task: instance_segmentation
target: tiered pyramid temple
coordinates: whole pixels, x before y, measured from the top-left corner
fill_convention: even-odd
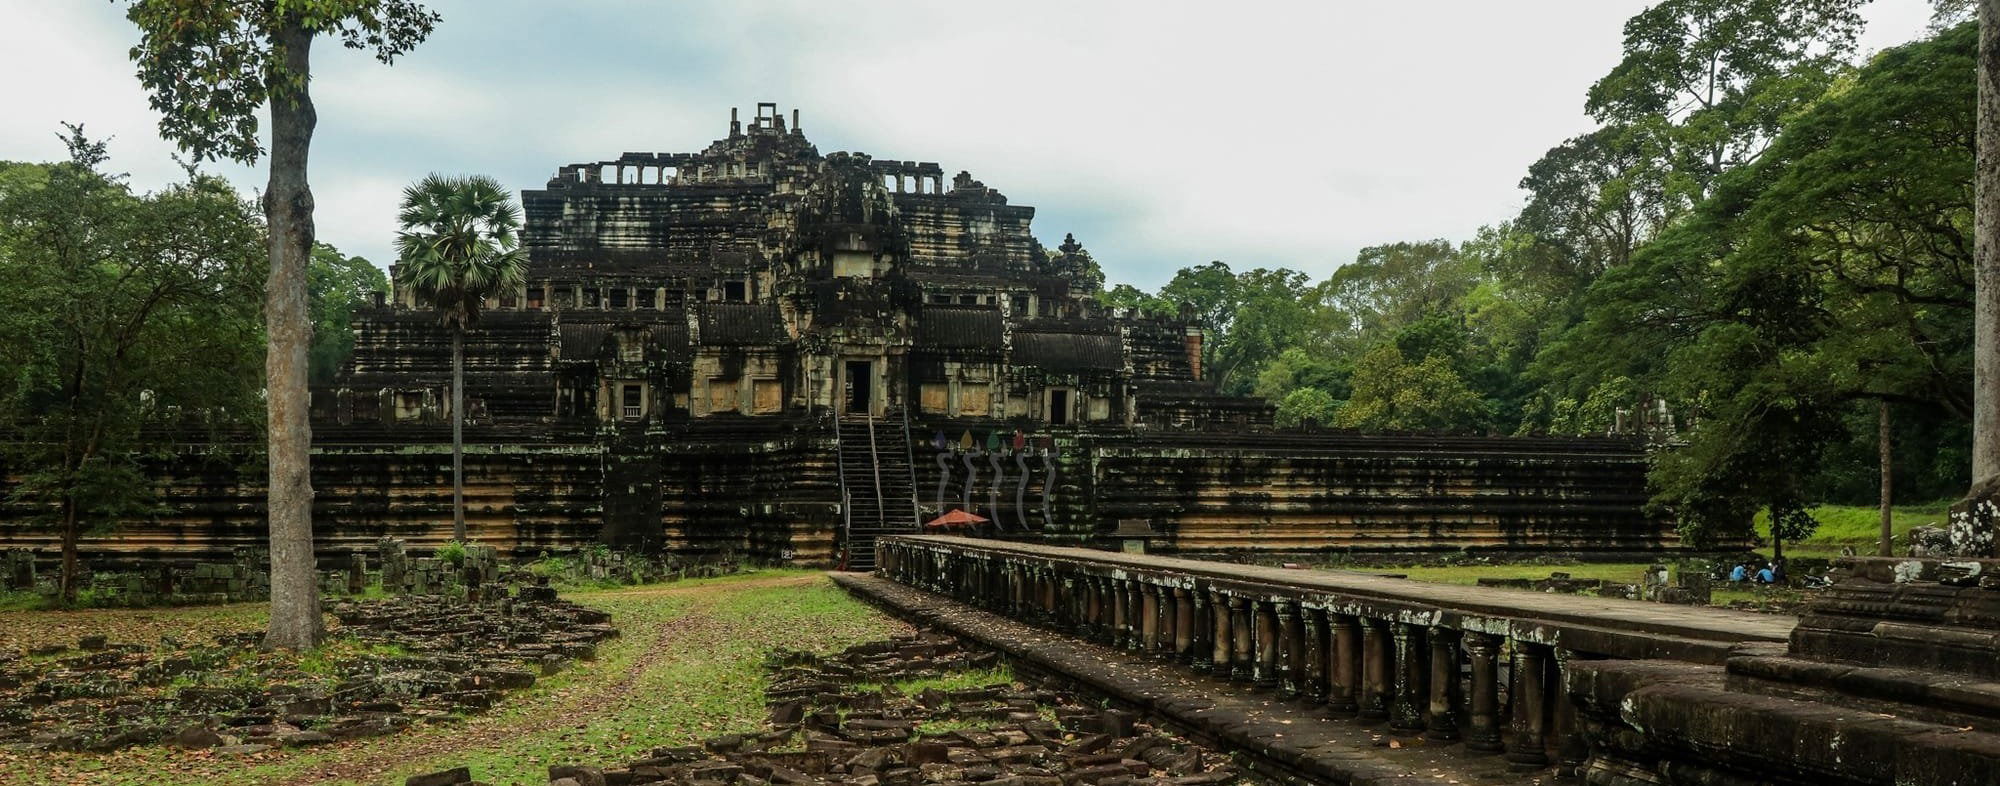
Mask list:
[[[542,189],[523,191],[526,282],[493,298],[466,342],[466,496],[471,537],[525,554],[590,544],[869,568],[873,539],[960,509],[990,520],[987,535],[1077,543],[1110,540],[1199,553],[1252,549],[1649,551],[1677,545],[1670,527],[1642,512],[1644,451],[1634,439],[1377,436],[1274,429],[1265,401],[1219,395],[1202,368],[1203,327],[1190,318],[1122,314],[1098,304],[1095,266],[1074,238],[1048,249],[1032,233],[1033,211],[963,171],[950,175],[937,164],[817,151],[799,124],[768,102],[698,153],[637,153],[560,167]],[[314,399],[316,513],[321,548],[337,554],[395,536],[422,548],[450,534],[449,333],[400,280],[356,315],[353,359]],[[102,551],[216,552],[264,538],[256,461],[233,469],[190,459],[160,468],[169,511],[90,545]],[[0,545],[37,543],[35,533],[8,530]]]

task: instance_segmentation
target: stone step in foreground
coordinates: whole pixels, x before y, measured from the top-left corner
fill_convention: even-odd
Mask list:
[[[1503,757],[1470,752],[1459,746],[1428,745],[1420,738],[1396,738],[1353,722],[1327,718],[1324,710],[1278,699],[1274,694],[1251,692],[1242,685],[1193,675],[1172,662],[1155,660],[1033,627],[884,579],[860,574],[834,574],[834,581],[850,592],[911,621],[957,635],[1004,653],[1018,666],[1065,677],[1102,696],[1219,747],[1247,753],[1270,776],[1314,783],[1349,784],[1532,784],[1553,782],[1552,771],[1513,772]]]

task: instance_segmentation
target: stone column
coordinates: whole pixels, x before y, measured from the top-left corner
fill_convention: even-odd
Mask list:
[[[1280,658],[1277,639],[1278,625],[1276,608],[1273,602],[1260,600],[1253,603],[1256,661],[1253,674],[1255,687],[1260,690],[1276,688],[1279,682],[1277,669]]]
[[[1546,681],[1548,648],[1543,645],[1522,642],[1517,640],[1514,644],[1513,677],[1510,705],[1510,742],[1506,755],[1512,769],[1523,772],[1538,769],[1549,765],[1546,749]]]
[[[1140,582],[1138,603],[1139,641],[1135,649],[1143,654],[1155,648],[1158,635],[1158,601],[1157,596],[1149,585]]]
[[[1498,671],[1499,639],[1489,634],[1468,632],[1462,637],[1471,669],[1471,694],[1469,700],[1469,718],[1466,745],[1469,749],[1487,752],[1497,752],[1503,750],[1499,724]]]
[[[1084,576],[1068,575],[1061,580],[1060,590],[1063,594],[1062,606],[1065,610],[1067,617],[1065,621],[1067,628],[1080,637],[1087,639],[1090,615],[1088,604],[1087,589],[1089,578]]]
[[[1117,627],[1119,620],[1115,613],[1118,607],[1117,595],[1115,582],[1107,577],[1097,577],[1096,582],[1099,610],[1099,620],[1096,638],[1100,643],[1115,646],[1117,641]]]
[[[1118,581],[1098,575],[1098,642],[1112,646],[1118,646],[1118,624],[1124,621],[1122,609],[1125,605],[1118,602]]]
[[[1231,597],[1229,601],[1231,621],[1231,677],[1238,681],[1247,682],[1252,680],[1254,676],[1250,611],[1248,600],[1240,597]]]
[[[1172,608],[1174,613],[1172,654],[1175,659],[1191,663],[1194,658],[1196,629],[1195,624],[1196,615],[1191,592],[1185,588],[1176,587],[1172,589]]]
[[[1020,569],[1010,562],[1001,562],[1000,567],[1000,586],[1002,586],[1002,602],[1000,602],[1000,613],[1011,618],[1020,618]]]
[[[1405,622],[1394,622],[1391,627],[1394,646],[1393,697],[1391,712],[1391,728],[1402,731],[1416,732],[1426,729],[1424,716],[1429,700],[1430,660],[1424,637],[1425,629]]]
[[[1124,589],[1124,580],[1111,579],[1109,584],[1112,603],[1112,614],[1110,628],[1109,644],[1114,647],[1123,648],[1127,640],[1130,611],[1127,604],[1128,596]]]
[[[1213,643],[1214,625],[1212,619],[1210,597],[1209,593],[1198,587],[1190,591],[1191,598],[1192,616],[1190,623],[1190,649],[1186,654],[1189,665],[1197,672],[1206,673],[1210,671],[1213,663]]]
[[[1067,617],[1066,599],[1064,593],[1065,577],[1052,566],[1042,567],[1046,620],[1059,629],[1067,629],[1070,621]]]
[[[1349,714],[1357,712],[1362,670],[1361,628],[1354,616],[1329,612],[1331,650],[1329,659],[1328,692],[1329,707],[1334,713]]]
[[[1278,630],[1277,643],[1279,663],[1276,671],[1279,681],[1280,695],[1288,700],[1301,695],[1304,678],[1304,640],[1301,607],[1296,601],[1284,600],[1276,604]]]
[[[1357,698],[1358,716],[1361,720],[1371,722],[1383,720],[1388,717],[1388,695],[1392,655],[1390,649],[1392,641],[1385,621],[1363,617],[1360,624],[1362,673],[1360,694]]]
[[[1087,640],[1095,640],[1099,609],[1095,578],[1088,576],[1079,577],[1077,590],[1080,608],[1079,619],[1079,634]]]
[[[1150,649],[1154,655],[1170,657],[1174,654],[1173,644],[1175,636],[1174,624],[1176,619],[1173,603],[1172,589],[1160,583],[1152,586],[1155,602],[1155,633]]]
[[[1461,701],[1461,680],[1458,631],[1440,627],[1429,629],[1430,661],[1430,689],[1426,736],[1436,741],[1449,741],[1458,739],[1459,708]]]
[[[1300,689],[1302,699],[1313,705],[1327,701],[1327,634],[1324,612],[1312,609],[1304,609],[1302,613],[1304,648],[1304,663]]]
[[[1118,638],[1118,645],[1125,650],[1139,650],[1146,625],[1146,606],[1140,602],[1140,587],[1136,578],[1127,578],[1122,582],[1118,582],[1118,592],[1123,595],[1126,606],[1126,621],[1123,638]]]
[[[1552,731],[1555,739],[1558,759],[1557,774],[1561,778],[1576,779],[1582,775],[1590,754],[1589,744],[1581,730],[1575,705],[1569,696],[1567,679],[1572,661],[1578,658],[1576,652],[1566,649],[1556,649],[1556,678],[1550,692],[1554,705]]]
[[[1232,673],[1232,656],[1234,638],[1233,634],[1231,609],[1231,598],[1219,592],[1210,591],[1210,608],[1212,623],[1210,672],[1220,678],[1229,678]]]

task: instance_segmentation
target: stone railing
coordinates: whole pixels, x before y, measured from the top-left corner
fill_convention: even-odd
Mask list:
[[[1417,582],[1370,574],[1285,569],[938,536],[884,538],[879,545],[879,575],[1009,617],[1132,651],[1180,660],[1194,669],[1370,721],[1386,721],[1392,730],[1500,753],[1524,771],[1556,764],[1564,774],[1580,770],[1590,753],[1564,685],[1572,662],[1609,658],[1721,663],[1736,649],[1780,649],[1794,621],[1790,618],[1605,599]]]

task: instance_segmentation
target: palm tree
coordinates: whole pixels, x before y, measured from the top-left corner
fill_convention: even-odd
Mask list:
[[[463,501],[462,440],[463,408],[463,336],[466,328],[476,322],[485,298],[522,282],[526,258],[518,246],[519,212],[508,192],[493,178],[481,175],[456,177],[432,174],[405,189],[399,217],[402,230],[398,235],[399,271],[417,296],[437,308],[441,323],[452,331],[452,418],[454,539],[464,542],[467,538]]]

